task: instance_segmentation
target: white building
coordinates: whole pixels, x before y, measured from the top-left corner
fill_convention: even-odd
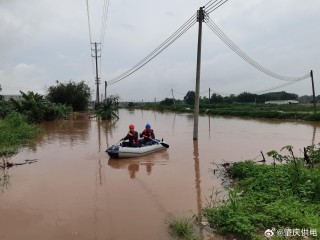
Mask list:
[[[270,101],[266,101],[265,104],[273,104],[277,105],[292,104],[297,104],[300,102],[297,100],[272,100]]]
[[[10,99],[21,100],[22,100],[22,95],[2,95],[4,99],[4,101],[9,101]]]

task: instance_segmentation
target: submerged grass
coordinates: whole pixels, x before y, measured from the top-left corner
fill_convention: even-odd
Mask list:
[[[17,153],[18,149],[32,139],[38,134],[40,133],[40,129],[33,125],[28,124],[26,119],[23,115],[13,112],[7,116],[3,119],[0,119],[0,157],[9,157]]]
[[[294,235],[289,238],[298,240],[304,230],[304,236],[314,239],[319,239],[320,231],[320,181],[319,155],[320,149],[315,147],[311,148],[309,155],[315,157],[310,165],[305,164],[304,159],[295,157],[292,152],[292,147],[288,146],[283,149],[289,150],[290,155],[282,155],[273,150],[267,154],[274,158],[275,162],[271,165],[260,165],[250,161],[240,162],[236,163],[230,168],[229,177],[233,179],[237,180],[235,186],[229,189],[229,199],[216,203],[214,207],[209,207],[204,209],[204,213],[208,220],[211,227],[224,234],[230,233],[235,234],[242,239],[264,239],[263,234],[267,229],[273,229],[275,235],[272,239],[284,239],[285,232],[291,230]],[[276,164],[276,162],[281,162],[281,164]]]

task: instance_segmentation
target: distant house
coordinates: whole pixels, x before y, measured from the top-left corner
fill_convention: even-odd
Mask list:
[[[22,96],[20,95],[2,95],[4,100],[5,101],[9,101],[10,99],[21,100],[22,98]]]
[[[297,100],[272,100],[270,101],[266,101],[265,104],[273,104],[277,105],[292,104],[297,104],[300,102]]]

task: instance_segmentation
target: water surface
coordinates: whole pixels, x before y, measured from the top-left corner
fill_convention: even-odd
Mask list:
[[[277,120],[258,120],[233,118],[200,116],[199,121],[199,141],[193,141],[193,115],[137,110],[133,111],[119,110],[119,121],[98,121],[83,115],[67,121],[60,121],[43,124],[46,133],[39,137],[31,147],[22,151],[14,157],[13,162],[22,162],[27,159],[38,159],[36,163],[23,165],[0,171],[2,180],[5,173],[8,185],[1,187],[0,203],[0,239],[23,239],[60,240],[79,239],[112,240],[170,239],[165,228],[169,212],[180,216],[198,215],[214,189],[221,190],[221,180],[212,174],[210,170],[222,163],[250,159],[262,160],[260,151],[280,150],[284,145],[293,145],[298,156],[303,154],[298,150],[319,140],[319,123],[281,121]],[[134,123],[140,133],[147,122],[151,124],[157,138],[164,138],[169,145],[169,149],[139,158],[118,160],[109,159],[104,150],[125,136],[130,123]]]

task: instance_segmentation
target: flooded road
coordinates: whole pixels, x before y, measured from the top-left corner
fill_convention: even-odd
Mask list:
[[[27,159],[38,159],[36,163],[13,167],[4,172],[0,169],[0,178],[6,175],[6,185],[0,187],[0,227],[0,240],[22,239],[61,240],[79,239],[84,240],[121,240],[125,239],[140,240],[165,240],[170,239],[165,228],[169,213],[187,217],[198,214],[205,205],[213,189],[221,191],[221,180],[214,176],[210,170],[220,163],[251,159],[261,160],[260,151],[280,150],[284,145],[293,145],[297,155],[303,155],[298,151],[305,146],[319,142],[320,125],[316,123],[300,122],[287,122],[276,120],[259,120],[203,116],[199,118],[199,142],[192,141],[193,129],[193,115],[137,110],[133,111],[119,110],[119,121],[99,121],[82,116],[77,119],[44,124],[45,133],[29,148],[22,151],[13,158],[14,162],[23,162]],[[129,123],[134,123],[137,131],[141,132],[147,122],[151,124],[157,138],[163,138],[170,145],[169,149],[139,158],[118,160],[111,160],[105,152],[107,147],[118,142],[127,132]]]

